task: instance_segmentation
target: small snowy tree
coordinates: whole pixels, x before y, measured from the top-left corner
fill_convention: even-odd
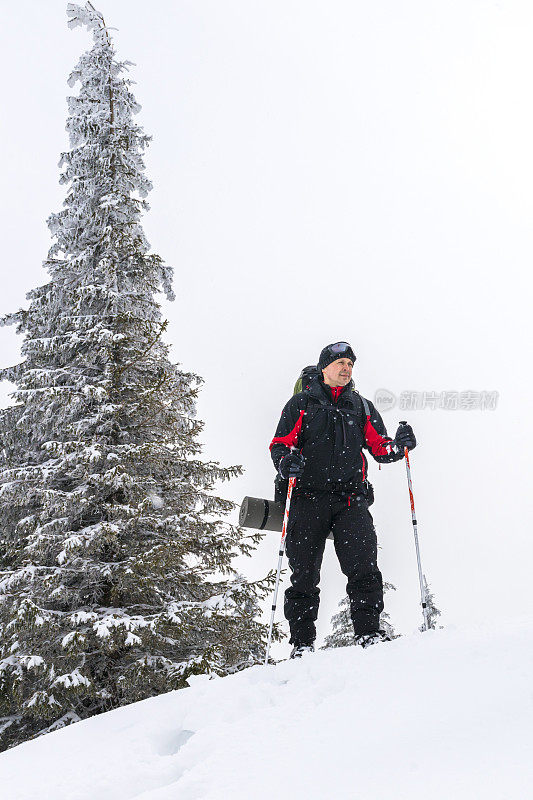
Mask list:
[[[391,639],[398,638],[399,635],[395,633],[394,627],[391,621],[389,613],[384,610],[380,616],[380,627]],[[396,587],[392,584],[384,581],[384,594],[388,591],[396,591]]]
[[[271,579],[250,585],[230,567],[234,554],[250,552],[259,537],[243,538],[241,529],[220,520],[234,505],[212,494],[216,483],[239,474],[242,469],[200,460],[202,423],[195,418],[195,402],[201,379],[172,365],[162,338],[165,328],[155,294],[162,289],[171,300],[172,270],[150,251],[140,223],[150,185],[144,173],[143,152],[150,139],[132,120],[139,107],[131,92],[127,62],[117,61],[103,17],[88,2],[84,7],[68,4],[69,27],[84,25],[93,33],[93,48],[82,56],[69,79],[70,86],[80,83],[79,94],[68,98],[70,150],[61,155],[61,182],[68,188],[63,209],[47,220],[54,241],[45,264],[51,281],[28,294],[29,307],[3,319],[23,333],[23,361],[0,375],[15,384],[14,405],[0,412],[2,443],[0,470],[0,708],[4,747],[127,703],[186,685],[189,674],[213,671],[222,675],[257,661],[263,652],[264,627],[257,622],[258,604]]]
[[[437,618],[441,615],[441,611],[436,607],[433,593],[431,591],[426,579],[425,574],[423,577],[424,592],[426,605],[426,613],[429,629],[435,629],[438,627],[443,627],[437,625]],[[425,630],[424,625],[423,625],[418,629],[422,632]]]
[[[332,632],[325,638],[323,647],[320,649],[325,649],[350,646],[354,644],[354,632],[350,614],[350,601],[347,595],[339,602],[339,611],[331,617]]]
[[[323,649],[350,646],[354,644],[354,632],[350,612],[350,604],[349,597],[346,595],[339,603],[339,610],[331,619],[332,633],[327,636],[324,641]],[[398,638],[390,621],[390,615],[384,611],[380,617],[380,628],[386,632],[392,638]],[[383,587],[385,593],[390,590],[396,590],[392,583],[384,582]]]

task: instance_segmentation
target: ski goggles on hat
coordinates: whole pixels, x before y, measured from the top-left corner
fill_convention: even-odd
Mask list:
[[[346,342],[339,342],[328,346],[328,350],[333,354],[338,355],[346,352],[351,349],[350,344]]]

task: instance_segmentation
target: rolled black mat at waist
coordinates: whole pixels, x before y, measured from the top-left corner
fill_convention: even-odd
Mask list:
[[[246,496],[243,500],[240,510],[239,517],[239,525],[246,527],[262,530],[269,530],[281,532],[285,507],[285,503]]]
[[[282,532],[283,520],[285,509],[285,504],[284,502],[251,497],[246,496],[243,500],[240,508],[239,517],[239,525],[243,527],[265,530]],[[333,538],[330,531],[328,538]]]

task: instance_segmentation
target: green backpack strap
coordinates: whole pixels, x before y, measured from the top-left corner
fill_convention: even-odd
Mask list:
[[[363,407],[363,413],[364,411],[361,427],[362,434],[364,438],[365,432],[365,428],[367,420],[371,415],[370,408],[368,402],[358,391],[354,389],[352,394],[357,395]]]
[[[368,402],[362,395],[359,395],[360,398],[362,403],[365,415],[365,418],[369,418],[371,416],[369,407]]]

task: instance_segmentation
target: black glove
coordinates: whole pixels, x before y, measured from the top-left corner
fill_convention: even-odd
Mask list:
[[[417,443],[412,427],[406,423],[400,423],[395,436],[395,443],[401,450],[403,453],[405,446],[409,451],[415,448]]]
[[[297,451],[292,451],[284,456],[280,462],[278,470],[283,479],[287,479],[291,477],[301,477],[304,470],[305,460],[302,454]]]

